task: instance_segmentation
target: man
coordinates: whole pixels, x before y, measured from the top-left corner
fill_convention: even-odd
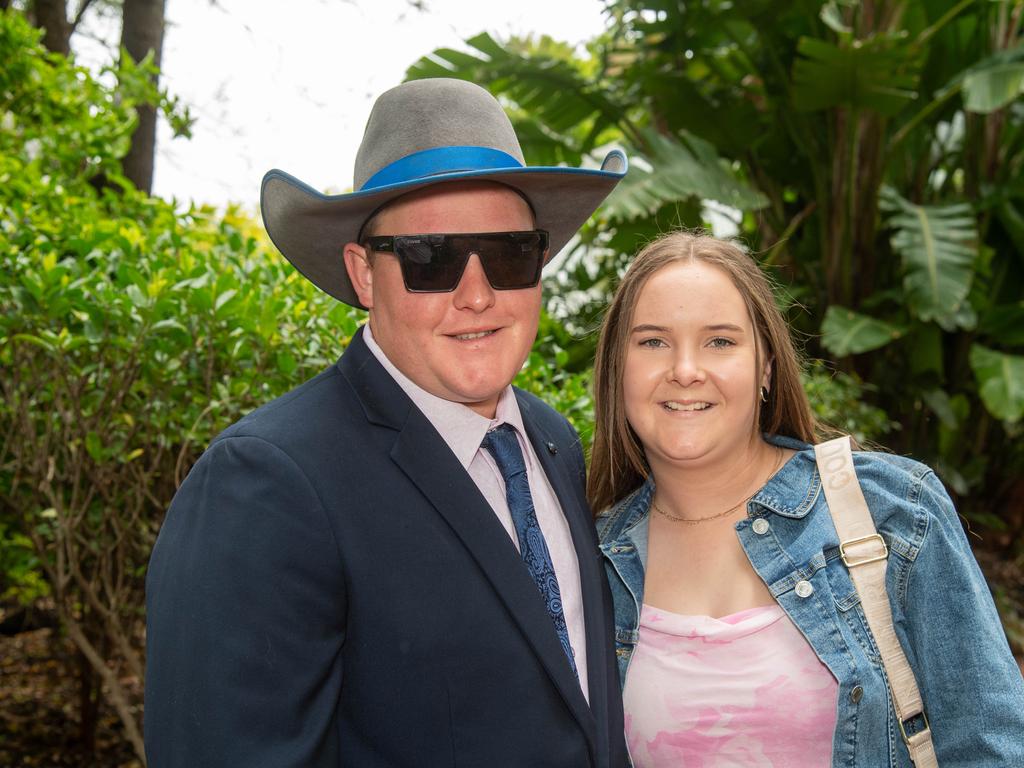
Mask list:
[[[148,577],[146,741],[150,767],[365,766],[618,766],[626,763],[613,645],[611,608],[584,494],[584,469],[579,440],[567,422],[538,400],[509,387],[534,342],[541,304],[540,272],[545,261],[568,241],[625,172],[625,156],[612,152],[603,170],[526,167],[509,119],[488,92],[467,82],[439,79],[410,82],[383,94],[374,105],[356,161],[355,193],[326,198],[279,170],[264,177],[261,206],[269,234],[286,257],[315,284],[344,302],[368,309],[369,319],[335,366],[233,425],[214,441],[177,492],[154,550]]]

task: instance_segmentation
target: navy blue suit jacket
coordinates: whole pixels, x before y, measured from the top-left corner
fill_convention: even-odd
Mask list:
[[[174,498],[154,549],[147,579],[148,614],[145,735],[150,768],[401,766],[615,767],[626,764],[610,598],[584,493],[584,463],[577,436],[563,418],[530,394],[516,392],[527,432],[569,523],[579,562],[585,620],[590,705],[579,689],[540,595],[510,538],[462,466],[428,421],[369,352],[359,333],[337,365],[234,424],[214,441],[192,470]]]

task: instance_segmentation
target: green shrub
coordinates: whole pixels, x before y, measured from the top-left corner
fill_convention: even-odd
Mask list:
[[[359,323],[358,313],[324,296],[275,255],[252,220],[233,211],[221,216],[202,208],[180,212],[167,202],[142,195],[120,179],[119,166],[134,119],[131,104],[61,57],[44,53],[34,31],[15,14],[1,14],[0,23],[0,197],[0,387],[0,535],[5,544],[3,589],[24,600],[49,589],[63,628],[93,667],[140,751],[138,712],[122,679],[142,676],[142,613],[145,566],[165,507],[197,454],[225,425],[331,363]],[[119,73],[122,92],[133,73]]]

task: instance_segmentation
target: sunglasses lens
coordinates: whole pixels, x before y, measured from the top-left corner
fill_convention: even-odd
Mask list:
[[[488,279],[493,288],[500,290],[509,290],[533,287],[539,280],[547,248],[547,233],[539,231],[495,233],[478,236],[467,235],[452,239],[452,244],[459,252],[478,253]]]
[[[441,292],[454,290],[459,281],[469,254],[461,255],[447,244],[445,236],[424,237],[395,237],[395,251],[400,260],[404,280],[408,289],[412,291],[429,292]]]
[[[408,290],[416,292],[446,292],[456,289],[471,254],[478,254],[489,282],[495,290],[508,290],[534,287],[539,280],[548,246],[548,233],[543,231],[395,236],[393,249],[400,261],[404,281]]]

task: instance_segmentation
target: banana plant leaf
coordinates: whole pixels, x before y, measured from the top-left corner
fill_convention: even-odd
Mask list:
[[[1024,356],[1006,354],[986,348],[978,344],[973,344],[970,351],[969,361],[979,387],[980,396],[986,408],[991,414],[1004,421],[1015,422],[1024,417]]]
[[[960,420],[953,400],[945,390],[937,388],[921,392],[921,397],[928,406],[939,418],[943,426],[950,430],[955,430],[959,426]]]
[[[973,327],[976,318],[966,301],[971,288],[978,251],[978,236],[976,222],[971,207],[967,204],[921,206],[910,203],[888,186],[881,191],[880,205],[892,230],[890,241],[894,251],[900,255],[904,274],[903,285],[908,305],[913,315],[924,321],[935,321],[947,331]]]
[[[1024,49],[1016,48],[1000,51],[985,59],[969,69],[963,76],[963,99],[965,108],[971,112],[987,114],[1003,107],[1024,93]]]
[[[712,144],[686,133],[682,140],[662,135],[649,128],[642,133],[649,150],[642,162],[634,162],[626,176],[609,197],[603,210],[613,219],[627,220],[654,215],[664,204],[693,197],[704,200],[711,200],[742,210],[755,210],[767,206],[767,198],[738,178],[719,156]]]
[[[826,312],[821,329],[823,346],[831,352],[839,357],[862,353],[880,348],[904,335],[905,328],[838,306],[830,306]]]
[[[1006,346],[1019,346],[1024,347],[1024,300],[1013,304],[996,306],[990,309],[985,315],[979,325],[978,331]]]
[[[797,109],[803,111],[817,111],[841,106],[859,110],[873,110],[885,115],[895,115],[917,97],[918,71],[920,64],[915,50],[903,42],[884,35],[861,41],[847,41],[842,47],[818,38],[802,37],[798,44],[799,57],[793,64],[793,102]]]

